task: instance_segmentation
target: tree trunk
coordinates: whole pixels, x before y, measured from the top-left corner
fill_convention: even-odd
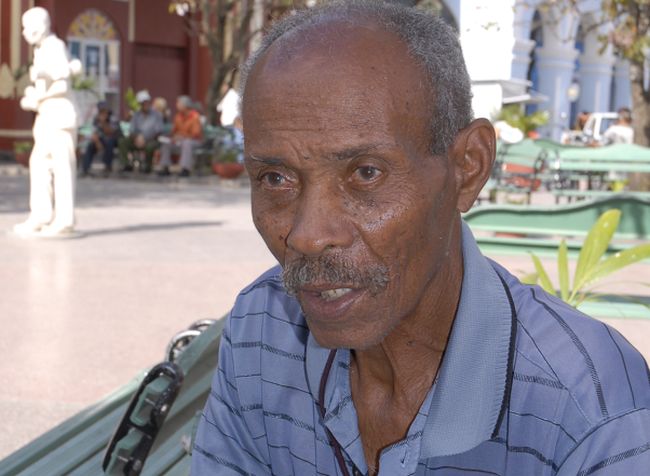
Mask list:
[[[206,116],[209,124],[221,126],[220,115],[216,110],[219,100],[219,96],[221,81],[217,74],[218,67],[213,67],[213,72],[206,96]]]
[[[633,115],[633,126],[635,133],[635,143],[646,147],[650,146],[650,98],[644,89],[643,80],[643,65],[631,62],[630,69],[631,90]]]
[[[646,147],[650,146],[650,94],[644,90],[643,77],[643,65],[635,62],[631,62],[630,67],[630,74],[633,116],[634,140],[635,143]],[[650,190],[650,178],[648,174],[634,173],[629,175],[629,188],[632,190]]]

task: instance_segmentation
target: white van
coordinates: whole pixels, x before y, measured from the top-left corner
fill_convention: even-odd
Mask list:
[[[596,112],[590,114],[582,130],[583,131],[566,131],[562,137],[561,142],[565,144],[574,145],[601,144],[604,132],[617,120],[618,116],[617,112]]]

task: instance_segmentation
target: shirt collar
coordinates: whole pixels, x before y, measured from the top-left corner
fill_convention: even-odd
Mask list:
[[[460,302],[442,363],[438,373],[437,382],[423,434],[421,457],[426,458],[463,453],[492,438],[497,429],[507,397],[513,358],[511,348],[514,344],[514,310],[507,287],[490,263],[481,253],[468,226],[462,222],[462,241],[464,268]]]
[[[441,364],[423,433],[420,458],[428,458],[463,453],[490,439],[497,430],[506,400],[512,366],[512,355],[511,348],[514,344],[514,308],[507,288],[490,263],[481,253],[468,226],[462,222],[462,245],[464,270],[460,301],[445,353]],[[320,346],[310,334],[308,339],[306,353],[306,371],[311,393],[318,400],[319,385],[330,351]],[[325,391],[325,406],[328,407],[334,392],[335,378],[328,378]]]

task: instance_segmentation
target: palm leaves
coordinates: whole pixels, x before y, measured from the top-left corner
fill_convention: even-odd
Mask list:
[[[578,259],[572,282],[570,282],[567,246],[564,238],[560,244],[557,255],[559,290],[559,296],[566,302],[575,307],[592,297],[588,287],[604,277],[634,263],[650,257],[650,243],[639,245],[616,253],[608,257],[604,257],[613,236],[618,226],[621,214],[620,210],[614,209],[604,212],[590,230],[583,244]],[[545,291],[556,296],[556,290],[540,260],[535,254],[531,253],[532,258],[535,269],[535,273],[525,276],[521,281],[531,284],[538,283]]]

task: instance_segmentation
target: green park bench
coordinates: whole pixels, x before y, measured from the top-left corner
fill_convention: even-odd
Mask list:
[[[532,192],[540,186],[542,179],[542,172],[546,167],[549,149],[538,145],[536,141],[529,139],[525,139],[518,143],[512,144],[498,142],[496,158],[491,177],[486,186],[491,198],[496,192],[515,193],[524,193],[529,204]]]
[[[61,475],[80,476],[105,474],[112,475],[188,475],[193,436],[202,409],[207,398],[217,360],[220,337],[224,319],[216,321],[201,321],[175,337],[166,352],[166,361],[154,367],[148,373],[139,376],[107,397],[54,428],[0,462],[0,475],[25,476],[57,476]],[[102,469],[109,441],[112,448],[105,462],[106,473]]]
[[[600,198],[605,198],[617,195],[619,192],[615,192],[608,190],[588,190],[558,189],[550,191],[556,198],[556,203],[559,203],[559,198],[566,198],[569,202],[573,199],[578,200]],[[625,191],[626,196],[639,198],[643,200],[650,201],[650,192],[636,191]]]
[[[475,232],[478,243],[482,250],[487,253],[516,254],[526,253],[530,251],[543,254],[556,251],[561,238],[566,238],[569,251],[575,254],[580,248],[582,239],[604,211],[615,208],[621,210],[621,218],[618,229],[609,251],[614,252],[626,248],[635,240],[649,241],[650,237],[650,197],[646,197],[626,194],[615,194],[610,191],[608,196],[597,199],[583,201],[567,205],[544,206],[502,205],[484,205],[476,207],[467,212],[463,218]]]

